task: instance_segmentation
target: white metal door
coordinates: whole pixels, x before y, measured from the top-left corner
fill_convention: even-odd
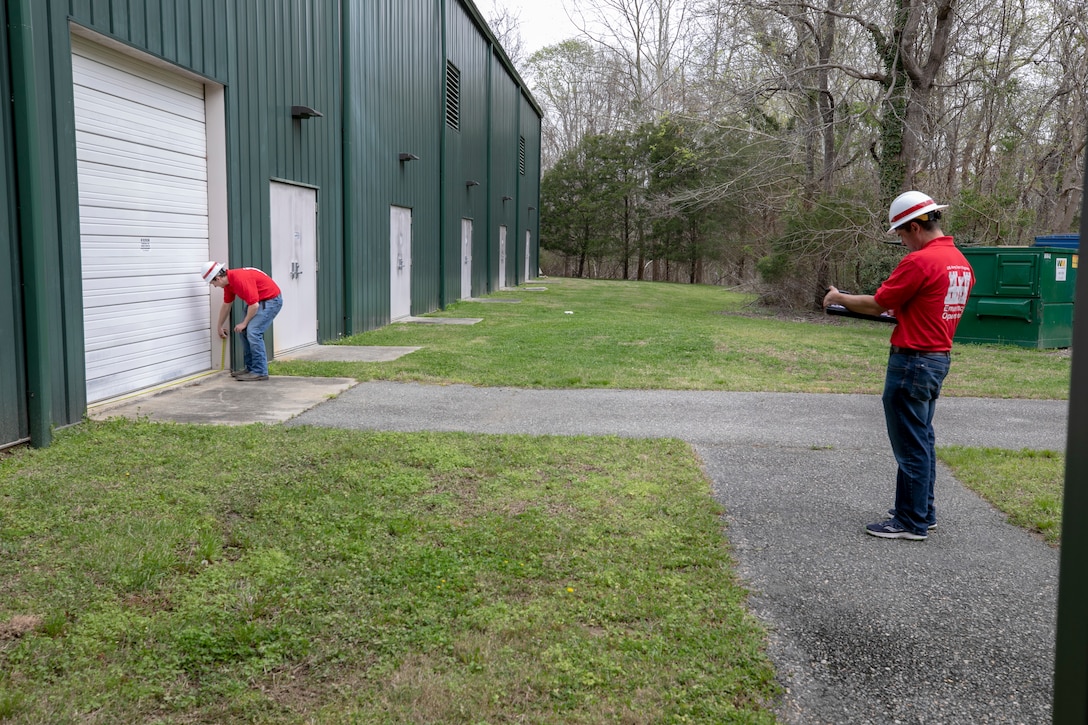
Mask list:
[[[471,219],[462,219],[462,233],[461,237],[462,245],[461,294],[462,299],[470,298],[472,295],[472,241],[473,223]]]
[[[411,254],[412,232],[412,209],[392,205],[390,209],[391,245],[391,264],[390,311],[391,321],[411,316]]]
[[[284,305],[273,324],[274,354],[317,343],[317,195],[316,189],[277,182],[270,182],[271,217],[271,276],[282,290]]]
[[[531,232],[527,230],[525,234],[525,246],[524,269],[524,276],[523,281],[528,281],[533,277],[530,273],[531,267]]]
[[[207,132],[204,84],[73,35],[72,49],[85,339],[85,366],[88,402],[94,402],[207,370],[211,356],[208,313],[209,289],[196,272],[209,255]]]
[[[498,285],[500,289],[506,287],[506,256],[507,234],[507,227],[503,225],[499,229],[499,250]]]

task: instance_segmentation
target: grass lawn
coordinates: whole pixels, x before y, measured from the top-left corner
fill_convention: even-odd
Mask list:
[[[693,451],[680,441],[443,434],[385,434],[271,426],[221,428],[112,421],[62,430],[48,450],[15,449],[0,457],[0,721],[16,723],[547,723],[772,722],[778,688],[763,650],[765,638],[734,577],[720,512]],[[536,387],[591,387],[879,393],[889,332],[884,325],[812,316],[784,318],[763,313],[745,296],[715,287],[558,280],[541,293],[522,289],[493,296],[520,299],[518,304],[457,303],[439,316],[485,318],[477,326],[395,325],[344,340],[345,344],[422,346],[422,350],[390,363],[273,363],[272,373]],[[941,449],[958,478],[1007,511],[1013,521],[1059,541],[1062,457],[1052,453]],[[960,345],[945,395],[1066,398],[1070,357],[1061,352]]]
[[[890,331],[888,325],[813,314],[782,319],[760,310],[750,296],[710,286],[562,279],[541,291],[514,290],[495,293],[491,298],[521,300],[516,305],[462,301],[433,316],[479,318],[484,321],[471,326],[395,324],[342,340],[351,345],[422,346],[421,350],[389,363],[338,363],[274,362],[274,374],[346,376],[364,380],[455,382],[488,386],[859,393],[881,393]],[[983,345],[956,345],[944,395],[1010,398],[1064,399],[1068,397],[1070,366],[1069,352]]]
[[[20,450],[0,461],[0,721],[23,723],[356,723],[539,723],[774,722],[768,707],[777,691],[760,627],[746,611],[707,482],[690,448],[678,441],[436,434],[383,434],[272,426],[221,429],[117,420],[61,431],[49,450]]]

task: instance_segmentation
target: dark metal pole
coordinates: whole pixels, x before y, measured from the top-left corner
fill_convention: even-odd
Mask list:
[[[1077,281],[1067,442],[1058,606],[1054,688],[1053,723],[1057,725],[1083,725],[1088,722],[1088,528],[1085,524],[1088,519],[1088,275],[1079,272]],[[1082,191],[1081,240],[1088,238],[1088,196]],[[1088,165],[1086,165],[1086,186],[1088,190]]]
[[[11,0],[8,4],[8,27],[10,46],[15,135],[19,237],[26,337],[28,410],[31,445],[44,448],[51,443],[53,418],[50,376],[52,355],[50,341],[51,301],[59,297],[55,269],[52,278],[49,272],[45,233],[43,191],[41,187],[40,134],[41,121],[38,108],[36,50],[32,8],[37,0]]]

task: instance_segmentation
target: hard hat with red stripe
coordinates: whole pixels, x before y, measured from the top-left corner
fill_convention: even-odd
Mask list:
[[[926,194],[916,191],[907,191],[896,198],[891,204],[889,210],[889,219],[890,227],[887,233],[894,233],[897,228],[910,221],[916,219],[923,221],[933,218],[939,218],[939,214],[931,214],[948,208],[948,205],[938,205]]]
[[[205,282],[210,284],[225,268],[225,264],[214,261],[207,261],[201,268],[201,275]]]

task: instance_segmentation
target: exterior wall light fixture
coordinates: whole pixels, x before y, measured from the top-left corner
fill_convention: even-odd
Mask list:
[[[316,117],[323,117],[323,114],[315,109],[304,105],[293,105],[291,111],[292,117],[297,119],[304,120]]]

